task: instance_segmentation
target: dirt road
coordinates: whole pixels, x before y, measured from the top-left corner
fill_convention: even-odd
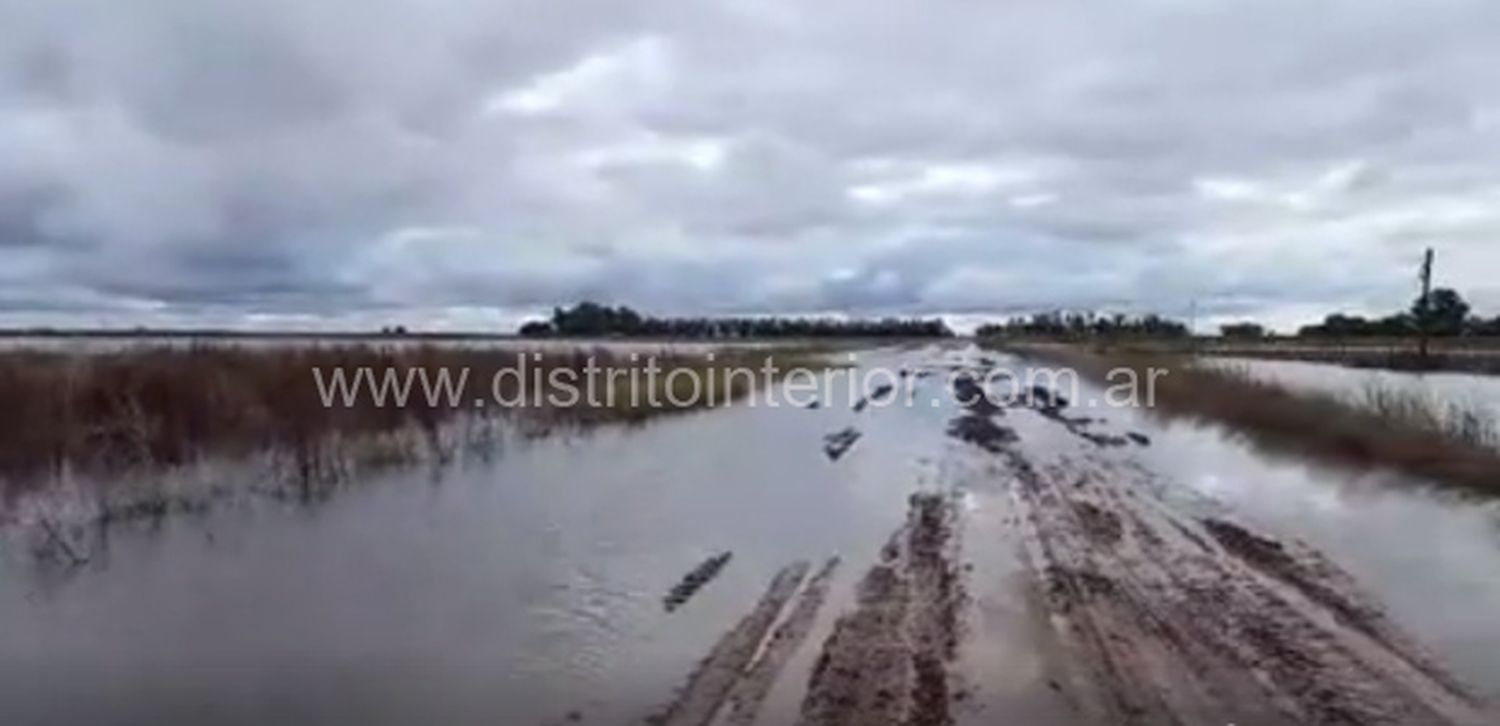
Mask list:
[[[788,608],[808,566],[793,562],[773,579],[765,596],[714,649],[656,723],[754,723],[757,705],[808,632],[830,586],[853,588],[847,610],[835,614],[801,692],[801,724],[944,724],[986,719],[981,707],[970,702],[970,686],[984,687],[980,675],[962,672],[970,620],[976,609],[965,551],[1014,546],[1022,567],[1036,639],[1041,655],[1056,724],[1476,724],[1488,722],[1476,697],[1398,627],[1348,573],[1305,545],[1257,531],[1228,514],[1204,516],[1164,496],[1163,477],[1114,450],[1153,445],[1142,432],[1112,430],[1106,421],[1070,413],[1067,401],[1055,391],[1034,390],[993,403],[974,401],[983,362],[971,369],[931,360],[915,369],[942,371],[929,378],[959,401],[944,425],[951,444],[947,456],[983,462],[984,483],[1008,501],[1005,540],[966,530],[962,484],[928,486],[911,495],[906,518],[865,570],[833,584],[834,560],[802,587],[801,599]],[[1024,418],[1034,432],[1048,429],[1080,443],[1072,452],[1040,461],[1027,437],[1010,424]],[[859,408],[861,415],[909,415],[900,408]]]

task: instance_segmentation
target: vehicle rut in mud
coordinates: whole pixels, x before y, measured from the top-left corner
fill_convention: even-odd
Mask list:
[[[978,397],[978,382],[959,371],[948,390],[960,404],[944,431],[953,442],[945,456],[988,462],[985,486],[998,487],[1010,509],[1003,526],[1018,547],[1048,684],[1067,716],[1044,724],[1479,724],[1481,707],[1471,693],[1396,625],[1350,575],[1308,546],[1255,531],[1217,510],[1214,516],[1186,512],[1162,495],[1164,482],[1118,447],[1153,443],[1145,434],[1099,432],[1100,419],[1065,415],[1066,398],[1041,388],[1001,401]],[[971,613],[969,569],[958,560],[961,549],[1007,546],[1001,541],[977,541],[964,530],[962,483],[946,481],[911,494],[906,519],[862,576],[842,584],[853,589],[853,603],[833,621],[802,692],[798,723],[814,726],[869,724],[951,724],[980,711],[964,708],[968,686],[985,687],[962,671],[960,651]],[[783,572],[754,610],[715,647],[661,723],[755,723],[756,708],[790,656],[806,638],[833,579],[832,561],[803,588],[803,598],[767,640],[766,634],[807,571],[800,563]],[[1038,426],[1059,426],[1090,445],[1045,460],[1028,448],[1023,426],[1001,425],[1009,410]]]
[[[859,581],[855,611],[839,617],[812,673],[802,706],[800,723],[818,726],[841,724],[943,724],[952,723],[949,669],[956,653],[964,594],[955,557],[957,546],[953,500],[940,493],[913,494],[908,520],[881,552],[880,559]]]
[[[1346,573],[1304,546],[1281,543],[1223,519],[1199,521],[1178,515],[1155,495],[1148,471],[1088,455],[1036,468],[1017,448],[1005,452],[1027,559],[1049,623],[1059,681],[1083,721],[1092,723],[1381,724],[1480,723],[1474,703],[1459,684],[1397,629]]]

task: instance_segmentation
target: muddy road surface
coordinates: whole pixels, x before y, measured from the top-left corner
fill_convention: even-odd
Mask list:
[[[1098,404],[1095,389],[1032,383],[1024,361],[962,345],[869,350],[839,377],[869,377],[864,385],[819,392],[820,406],[743,404],[629,432],[515,446],[491,466],[440,481],[394,481],[310,515],[272,512],[123,537],[104,565],[57,582],[0,569],[0,656],[0,698],[15,723],[139,723],[194,716],[225,723],[287,723],[906,724],[1494,724],[1500,672],[1500,514],[1477,504],[1445,500],[1414,483],[1269,458],[1221,429],[1162,422],[1141,411]]]
[[[834,620],[805,684],[797,724],[951,724],[999,715],[985,713],[982,678],[963,671],[962,648],[1032,648],[1040,658],[1035,681],[1045,683],[1046,695],[1026,713],[1031,722],[1081,724],[1477,724],[1490,722],[1481,698],[1393,621],[1375,598],[1329,558],[1305,545],[1256,531],[1224,512],[1205,517],[1209,502],[1181,508],[1160,494],[1171,484],[1129,457],[1107,457],[1102,450],[1151,444],[1148,434],[1109,430],[1108,419],[1069,413],[1068,395],[1039,386],[994,386],[993,363],[983,359],[947,379],[955,405],[944,431],[959,448],[946,450],[947,471],[969,470],[910,497],[907,517],[852,586],[854,599]],[[1027,611],[1028,637],[1007,644],[969,637],[974,607],[966,593],[974,569],[962,562],[963,547],[1010,549],[1021,565],[1015,581]],[[970,486],[1002,498],[1008,511],[999,531],[967,530],[962,509]],[[1033,451],[1009,419],[1030,419],[1032,431],[1052,426],[1083,445]],[[694,675],[682,697],[689,698],[704,669],[714,669],[721,642]],[[749,684],[766,674],[746,665],[738,676]],[[713,709],[704,708],[686,723],[711,723]],[[725,638],[740,639],[743,623]],[[750,617],[763,616],[764,598]]]

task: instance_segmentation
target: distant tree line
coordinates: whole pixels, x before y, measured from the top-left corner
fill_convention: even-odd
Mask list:
[[[983,324],[975,330],[978,337],[1033,337],[1056,338],[1109,337],[1178,338],[1189,336],[1189,329],[1184,323],[1154,314],[1135,316],[1120,314],[1100,314],[1092,312],[1068,312],[1054,311],[1014,317],[1001,322]]]
[[[520,335],[531,337],[556,336],[589,337],[655,337],[717,339],[750,338],[896,337],[947,337],[953,334],[946,324],[939,318],[914,318],[844,319],[828,317],[659,317],[645,316],[626,306],[612,306],[584,301],[569,308],[554,308],[550,320],[533,320],[521,325]]]
[[[1338,313],[1330,314],[1321,323],[1304,326],[1297,332],[1300,337],[1397,337],[1417,336],[1424,331],[1433,337],[1478,336],[1500,336],[1500,315],[1490,319],[1470,315],[1471,308],[1458,292],[1448,288],[1436,288],[1425,298],[1418,296],[1409,309],[1376,319]]]
[[[1239,322],[1220,325],[1221,336],[1228,339],[1245,340],[1257,340],[1267,337],[1268,332],[1263,325],[1253,322]]]

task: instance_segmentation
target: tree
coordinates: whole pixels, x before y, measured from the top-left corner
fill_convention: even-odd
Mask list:
[[[1262,325],[1252,322],[1240,322],[1220,325],[1221,337],[1233,339],[1260,339],[1265,337],[1266,331]]]
[[[578,337],[601,336],[660,336],[684,338],[817,337],[947,337],[953,334],[941,318],[902,318],[858,319],[759,317],[683,318],[661,318],[643,315],[626,306],[612,306],[586,301],[568,308],[554,308],[550,322],[532,320],[521,327],[521,334],[531,336],[552,334]]]
[[[1455,291],[1449,288],[1436,288],[1425,298],[1419,296],[1412,306],[1411,317],[1420,328],[1435,336],[1455,336],[1463,333],[1470,309],[1469,304]]]
[[[531,320],[522,324],[519,329],[519,334],[526,337],[541,337],[549,335],[553,332],[552,325],[545,321],[539,320]]]

